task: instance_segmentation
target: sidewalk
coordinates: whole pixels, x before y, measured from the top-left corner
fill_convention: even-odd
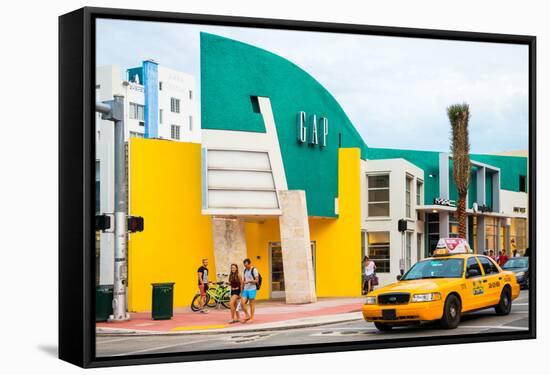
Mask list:
[[[365,298],[323,298],[314,303],[299,305],[289,305],[282,301],[257,301],[254,323],[243,323],[228,324],[230,317],[230,310],[223,308],[219,309],[215,308],[208,309],[209,314],[193,313],[189,307],[175,309],[174,316],[171,320],[151,320],[151,312],[131,313],[131,321],[113,323],[109,322],[96,324],[96,332],[98,336],[178,334],[230,333],[309,327],[332,323],[361,319],[360,309]]]

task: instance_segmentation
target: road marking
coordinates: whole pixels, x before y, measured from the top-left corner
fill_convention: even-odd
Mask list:
[[[133,355],[141,353],[154,352],[154,351],[166,349],[174,347],[190,345],[194,344],[208,341],[212,341],[212,339],[208,339],[204,340],[205,339],[201,340],[198,340],[185,343],[182,343],[167,345],[155,347],[142,349],[129,352],[116,354],[112,354],[112,356],[124,356]]]
[[[527,306],[530,304],[528,303],[512,303],[512,306]]]

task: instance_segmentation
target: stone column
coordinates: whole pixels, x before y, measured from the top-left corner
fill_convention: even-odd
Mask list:
[[[235,218],[222,218],[212,217],[213,239],[216,273],[230,274],[230,266],[233,262],[237,264],[241,273],[243,268],[242,263],[245,258],[247,258],[247,253],[244,220]],[[211,275],[211,281],[214,280],[214,275]]]
[[[306,200],[305,191],[298,190],[296,191],[281,191],[279,194],[282,213],[280,220],[280,229],[284,275],[286,303],[293,304],[316,302],[315,278],[312,259],[311,245]]]

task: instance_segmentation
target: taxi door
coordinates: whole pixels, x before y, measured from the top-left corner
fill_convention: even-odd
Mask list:
[[[484,272],[483,281],[485,287],[486,293],[485,306],[490,306],[498,303],[500,299],[500,295],[502,282],[500,273],[498,269],[494,263],[487,257],[483,256],[477,256],[480,263]]]
[[[477,309],[483,306],[486,290],[486,283],[483,282],[484,276],[480,264],[476,258],[472,256],[467,259],[464,283],[462,286],[463,290],[462,297],[462,310],[467,311]]]

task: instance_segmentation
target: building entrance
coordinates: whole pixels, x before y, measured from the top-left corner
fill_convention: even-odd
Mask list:
[[[285,284],[283,264],[282,248],[280,242],[271,242],[269,246],[270,274],[270,298],[275,299],[281,299],[285,298]],[[313,263],[314,276],[316,273],[316,245],[314,240],[311,243],[312,265]]]

